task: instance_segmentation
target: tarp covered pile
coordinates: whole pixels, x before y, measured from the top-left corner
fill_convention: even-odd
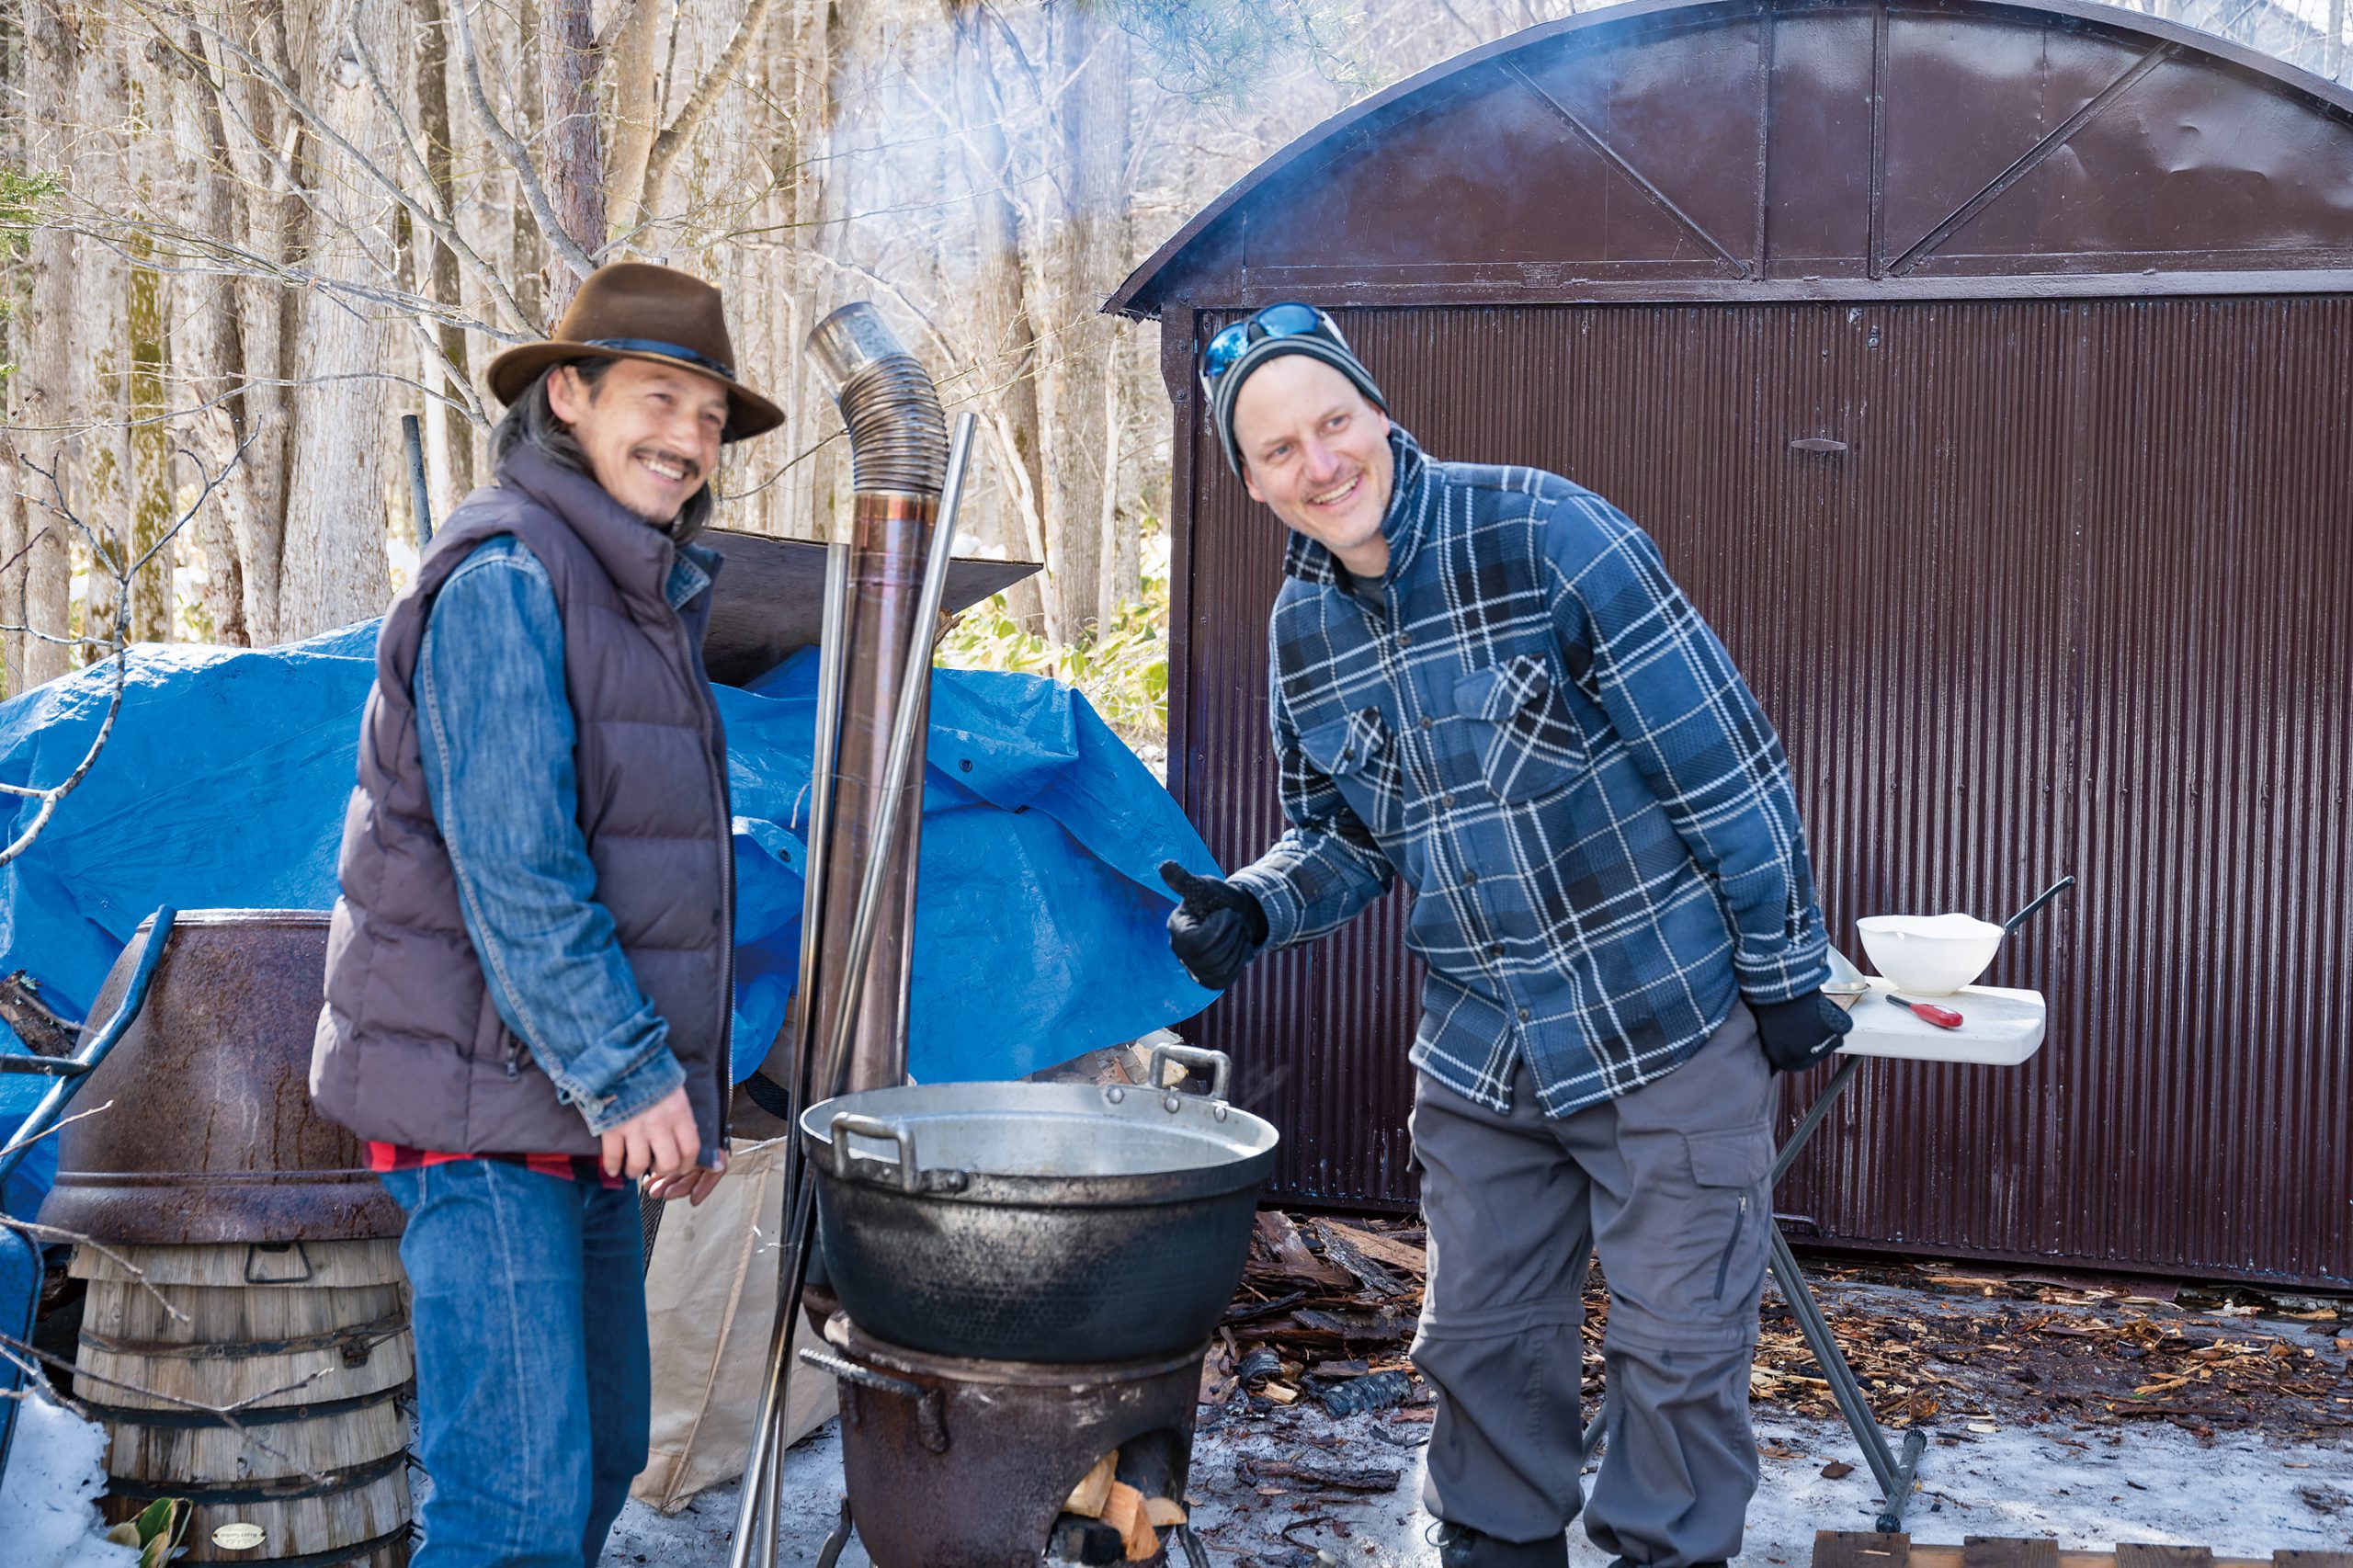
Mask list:
[[[1014,1077],[1193,1014],[1209,1002],[1169,955],[1162,927],[1169,904],[1154,870],[1164,858],[1208,870],[1211,858],[1171,798],[1076,693],[1031,676],[941,670],[934,676],[913,987],[909,1068],[924,1082]],[[0,974],[28,971],[53,1007],[80,1016],[137,924],[157,906],[327,909],[335,899],[335,859],[377,632],[371,622],[267,652],[165,645],[133,650],[120,719],[98,763],[28,853],[0,869]],[[747,688],[715,687],[728,733],[739,888],[736,1073],[748,1075],[780,1027],[797,963],[815,699],[816,651],[807,648]],[[0,705],[0,780],[46,786],[71,773],[105,713],[113,672],[104,664]],[[0,1078],[0,1131],[13,1126],[41,1091],[42,1079]],[[9,1211],[28,1214],[54,1162],[35,1156],[8,1197]],[[30,819],[30,801],[0,800],[0,842]],[[0,1024],[0,1051],[22,1049]]]

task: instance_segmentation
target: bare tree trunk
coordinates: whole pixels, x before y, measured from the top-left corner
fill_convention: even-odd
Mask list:
[[[1129,150],[1128,57],[1125,34],[1089,6],[1064,0],[1053,10],[1053,47],[1059,72],[1067,81],[1059,108],[1060,142],[1059,219],[1046,280],[1052,332],[1048,349],[1047,411],[1054,439],[1046,461],[1051,613],[1060,639],[1075,642],[1098,613],[1102,597],[1102,491],[1117,480],[1101,470],[1108,449],[1104,379],[1114,373],[1112,333],[1098,312],[1103,291],[1117,276],[1126,250],[1124,179]]]
[[[654,0],[618,0],[627,9],[614,31],[608,70],[613,91],[611,138],[606,157],[611,239],[630,237],[649,217],[644,187],[650,153],[659,128],[661,72],[656,58],[663,6]]]
[[[544,182],[562,227],[583,250],[594,254],[607,235],[607,203],[603,153],[598,130],[596,77],[597,58],[589,0],[550,0],[540,46],[540,87],[546,123]],[[551,269],[546,308],[551,320],[561,316],[580,283],[567,267]]]
[[[1107,627],[1124,607],[1140,596],[1141,585],[1140,537],[1133,520],[1123,517],[1119,505],[1120,498],[1120,474],[1124,428],[1120,400],[1122,339],[1115,326],[1107,352],[1103,388],[1105,403],[1099,517],[1102,572],[1098,617]]]
[[[419,0],[420,41],[416,91],[428,176],[444,210],[455,215],[460,210],[454,172],[455,152],[448,66],[451,33],[440,0]],[[455,395],[441,406],[438,417],[427,415],[428,453],[436,480],[436,514],[440,517],[474,487],[473,423]],[[463,304],[463,287],[457,255],[437,238],[431,242],[430,298],[455,310]],[[449,380],[463,385],[470,378],[468,348],[463,329],[447,324],[438,329],[438,339]],[[652,0],[634,0],[641,9],[652,10]]]
[[[863,163],[854,143],[846,109],[856,93],[854,72],[858,47],[872,31],[869,0],[827,0],[811,34],[817,46],[815,65],[822,86],[814,118],[822,131],[824,155],[803,214],[813,250],[837,263],[852,259],[850,213],[855,210],[854,193]],[[852,472],[845,443],[837,442],[813,459],[812,538],[848,540]],[[840,267],[829,266],[816,278],[810,307],[813,324],[841,304]],[[817,415],[817,430],[841,427],[830,408]],[[810,374],[803,356],[802,374]]]
[[[130,545],[131,444],[126,418],[130,350],[130,266],[120,246],[86,236],[77,251],[67,423],[76,482],[68,491],[73,507],[96,538],[74,542],[103,556],[86,577],[83,630],[85,652],[117,614],[119,572]],[[81,42],[76,130],[82,137],[71,167],[75,194],[85,212],[103,218],[123,212],[128,194],[125,164],[126,80],[119,37],[102,23],[85,29]]]
[[[56,432],[67,422],[75,312],[76,239],[63,226],[43,223],[30,235],[28,307],[16,335],[20,369],[10,380],[12,449],[67,477]],[[77,37],[50,0],[24,0],[28,164],[36,168],[56,169],[68,164],[79,66]],[[37,505],[22,507],[22,618],[10,620],[54,638],[69,631],[71,554],[62,524]],[[69,648],[25,633],[11,690],[28,688],[63,675],[72,666]],[[18,488],[39,495],[47,484],[17,465]]]
[[[192,449],[208,469],[217,471],[234,455],[242,425],[243,341],[235,281],[222,268],[192,268],[178,276],[174,290],[175,344],[184,400],[194,407]],[[202,33],[191,28],[184,43],[188,58],[171,62],[167,81],[177,153],[178,219],[198,240],[223,245],[250,231],[239,217],[238,191]],[[250,534],[251,483],[242,461],[199,513],[183,540],[203,562],[203,580],[195,612],[213,643],[248,646],[241,540]]]
[[[1010,557],[1043,559],[1045,482],[1040,449],[1036,337],[1024,290],[1019,213],[1010,196],[1013,167],[1002,123],[1003,108],[992,89],[991,25],[979,0],[944,0],[954,31],[956,108],[962,126],[962,165],[972,190],[978,271],[971,291],[984,394],[995,406],[992,423],[1006,469],[1006,548]],[[1032,578],[1016,585],[1007,596],[1012,615],[1026,627],[1043,626],[1045,606],[1040,585]]]
[[[27,513],[18,494],[27,477],[18,467],[13,442],[0,438],[0,699],[24,690],[22,663],[24,637],[17,629],[23,624]],[[28,98],[35,90],[21,11],[0,7],[0,77],[11,89],[0,103],[0,166],[29,170]],[[28,357],[24,338],[29,278],[12,267],[0,268],[0,365],[16,365]],[[21,417],[12,400],[0,415],[12,428]],[[0,374],[0,393],[8,392],[8,375]]]
[[[553,291],[567,302],[574,290],[560,284],[550,290],[548,253],[517,179],[510,191],[513,218],[511,234],[515,291],[519,304],[531,320],[552,326],[556,312],[549,303]],[[517,0],[515,9],[516,26],[512,38],[511,81],[531,81],[538,67],[533,52],[541,35],[541,10],[538,0]],[[527,148],[540,144],[540,95],[528,91],[516,92],[517,133]],[[477,36],[477,48],[487,48],[484,38]],[[450,5],[464,4],[466,0],[447,0]],[[485,10],[485,20],[498,13]]]
[[[650,148],[640,201],[650,211],[686,148],[743,65],[744,60],[766,24],[773,0],[745,0],[736,26],[670,121],[655,135]],[[864,7],[855,0],[839,0],[827,12],[825,32],[829,41],[829,58],[838,58],[830,42],[840,38],[861,40],[872,29],[865,24]],[[843,21],[844,12],[852,13],[854,20]]]
[[[807,537],[819,517],[815,498],[824,464],[807,460],[777,473],[777,468],[817,444],[835,415],[806,362],[801,347],[819,314],[807,252],[798,244],[774,251],[771,382],[788,416],[784,427],[765,440],[754,465],[763,476],[776,472],[765,514],[772,529],[790,537]],[[773,84],[765,100],[779,108],[769,146],[771,165],[788,176],[774,201],[775,220],[797,235],[823,210],[817,164],[811,154],[824,146],[821,126],[830,69],[825,51],[827,0],[796,0],[782,20],[780,47],[766,62]]]
[[[26,574],[23,559],[28,535],[28,512],[18,494],[29,476],[20,472],[13,447],[0,444],[0,628],[15,629],[24,624]],[[13,697],[26,689],[23,633],[15,630],[0,630],[0,699]]]
[[[235,500],[229,512],[236,539],[247,638],[254,647],[280,642],[292,399],[288,386],[301,295],[272,278],[242,277],[224,280],[224,333],[233,322],[240,354],[213,362],[216,371],[240,391],[228,407],[235,440],[244,443],[245,457],[229,481]],[[302,252],[309,210],[280,168],[256,148],[233,154],[226,126],[242,125],[265,147],[284,149],[288,168],[305,165],[315,141],[267,86],[245,72],[227,70],[223,61],[216,75],[225,85],[210,109],[218,121],[207,133],[226,184],[217,211],[223,236],[233,242],[243,236],[267,257],[295,260]],[[245,46],[262,55],[283,80],[297,81],[282,0],[247,0],[229,18]]]
[[[388,354],[387,328],[357,301],[313,288],[302,294],[292,349],[299,392],[294,407],[278,637],[289,641],[380,614],[390,594],[384,543],[389,402],[380,373]],[[371,193],[347,156],[321,138],[305,174],[310,218],[305,266],[320,276],[375,282],[392,271],[390,205]],[[320,13],[308,43],[301,89],[339,135],[362,150],[370,146],[374,105],[342,31]],[[358,13],[371,53],[389,55],[382,7]]]
[[[169,296],[164,278],[152,264],[153,242],[142,233],[131,238],[127,316],[129,447],[131,459],[129,528],[129,555],[134,562],[154,551],[154,558],[131,584],[131,637],[144,642],[170,641],[175,619],[176,540],[166,539],[176,514],[171,431],[166,425],[167,347],[170,337]],[[142,70],[130,77],[128,168],[133,178],[134,211],[150,216],[177,203],[168,152],[169,111],[167,83]]]

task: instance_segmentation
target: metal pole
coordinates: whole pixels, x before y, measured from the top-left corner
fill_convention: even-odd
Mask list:
[[[420,554],[429,546],[433,530],[430,508],[430,494],[419,418],[414,415],[403,415],[401,422],[408,464],[413,518]]]
[[[1809,1288],[1786,1241],[1777,1226],[1768,1225],[1771,1267],[1808,1346],[1812,1348],[1870,1470],[1881,1487],[1885,1506],[1881,1528],[1892,1529],[1894,1525],[1883,1521],[1901,1516],[1910,1486],[1910,1464],[1900,1466],[1887,1446],[1885,1437]],[[1925,1433],[1915,1428],[1905,1445],[1914,1460],[1925,1442]]]
[[[783,1422],[780,1416],[758,1432],[764,1451],[761,1461],[760,1489],[764,1502],[758,1512],[753,1551],[755,1568],[775,1568],[779,1535],[780,1491],[779,1482],[782,1455]]]
[[[812,1025],[817,1012],[815,978],[830,858],[827,847],[832,835],[835,775],[838,761],[842,699],[847,648],[842,632],[847,620],[852,549],[838,540],[828,546],[817,706],[817,728],[813,747],[810,827],[804,845],[804,903],[798,977],[801,1005],[796,1015],[794,1089],[805,1088],[808,1041],[817,1035]]]
[[[807,1098],[809,1047],[818,1033],[813,1024],[820,993],[815,975],[818,935],[823,920],[835,769],[837,755],[846,642],[842,635],[850,583],[850,547],[837,540],[829,545],[819,650],[820,669],[813,753],[809,830],[804,839],[804,894],[799,975],[786,1030],[794,1040],[793,1071],[788,1075],[788,1108],[781,1212],[790,1226],[805,1177],[805,1159],[799,1146],[798,1116]],[[747,1568],[765,1536],[771,1548],[759,1568],[772,1568],[775,1506],[770,1436],[780,1431],[789,1358],[800,1292],[779,1295],[774,1314],[766,1373],[754,1425],[754,1439],[740,1488],[738,1517],[731,1543],[730,1568]]]
[[[1832,1079],[1780,1149],[1771,1171],[1770,1184],[1776,1186],[1813,1136],[1833,1103],[1845,1090],[1866,1059],[1859,1055],[1847,1055],[1843,1058]]]

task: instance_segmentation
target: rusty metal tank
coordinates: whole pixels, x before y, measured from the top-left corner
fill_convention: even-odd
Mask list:
[[[360,1141],[314,1110],[307,1089],[312,1041],[322,998],[329,917],[325,912],[223,909],[184,912],[176,918],[140,1015],[77,1097],[77,1119],[61,1133],[60,1173],[40,1214],[41,1222],[102,1241],[149,1245],[396,1238],[404,1216],[367,1167]],[[128,984],[142,942],[131,943],[88,1012],[94,1019],[109,1016]]]

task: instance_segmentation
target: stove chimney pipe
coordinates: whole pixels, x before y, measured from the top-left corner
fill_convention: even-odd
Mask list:
[[[948,423],[932,381],[871,305],[858,301],[828,315],[810,335],[808,352],[831,382],[850,437],[853,478],[851,597],[845,619],[843,657],[835,779],[826,844],[810,846],[824,869],[827,892],[816,952],[814,1040],[829,1040],[842,1006],[856,1006],[847,1088],[855,1090],[897,1085],[906,1078],[905,1044],[927,713],[916,714],[915,748],[904,784],[881,910],[864,980],[854,998],[845,994],[840,965],[848,945],[857,893],[874,849],[874,833],[904,673],[911,659],[930,660],[934,629],[915,625],[923,567],[930,544],[949,460]],[[789,1083],[790,1060],[771,1062],[771,1076]]]

